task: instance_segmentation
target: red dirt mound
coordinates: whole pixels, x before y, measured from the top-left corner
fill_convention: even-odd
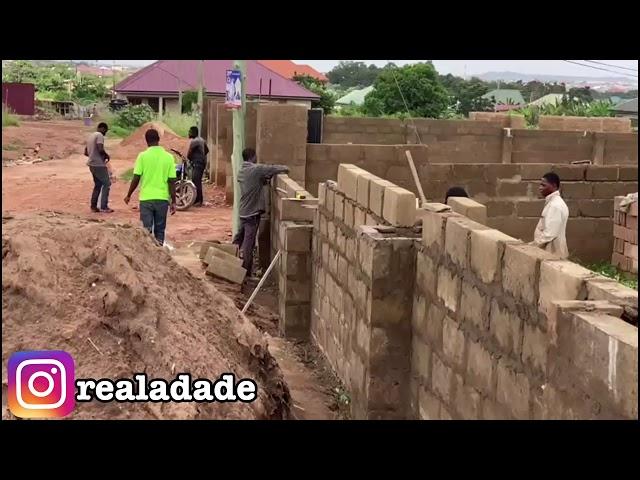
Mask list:
[[[187,153],[186,149],[188,145],[188,139],[177,135],[171,129],[161,122],[148,122],[137,129],[128,137],[121,142],[117,148],[117,155],[122,158],[135,157],[141,152],[145,150],[147,146],[145,139],[145,134],[148,129],[153,128],[159,132],[160,136],[160,145],[164,147],[168,151],[172,148],[182,152],[183,154]]]
[[[163,378],[171,382],[179,373],[190,373],[193,379],[204,378],[215,381],[224,373],[235,373],[236,379],[251,378],[258,384],[258,398],[253,403],[115,403],[78,403],[70,418],[83,419],[169,418],[186,419],[234,419],[289,418],[291,401],[288,388],[263,336],[238,310],[230,299],[222,294],[211,284],[195,277],[185,268],[178,265],[164,249],[155,246],[150,236],[140,228],[98,221],[92,221],[56,213],[45,215],[4,215],[2,230],[2,321],[3,400],[7,394],[7,361],[12,352],[23,350],[65,350],[75,358],[76,378],[132,379],[135,373],[145,372],[149,378]],[[13,418],[4,405],[3,418]]]

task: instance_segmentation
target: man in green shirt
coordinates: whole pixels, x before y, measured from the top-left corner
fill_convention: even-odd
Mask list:
[[[127,205],[131,196],[139,184],[141,185],[139,200],[140,218],[145,228],[154,234],[155,238],[160,245],[164,244],[165,231],[168,209],[172,216],[175,212],[176,198],[175,190],[176,170],[174,157],[159,145],[160,137],[158,131],[154,129],[148,129],[145,134],[145,139],[149,148],[139,154],[135,163],[132,179],[128,193],[124,200]]]

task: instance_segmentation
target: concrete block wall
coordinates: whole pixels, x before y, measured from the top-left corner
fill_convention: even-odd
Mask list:
[[[623,196],[616,196],[613,203],[614,210],[613,243],[613,252],[611,262],[613,265],[617,266],[623,271],[638,274],[638,201],[634,202],[623,210],[620,206]]]
[[[318,201],[287,175],[278,175],[272,179],[270,201],[271,205],[267,228],[270,233],[270,241],[259,242],[259,253],[262,258],[262,252],[270,250],[271,255],[264,255],[272,260],[279,249],[282,256],[275,268],[274,277],[277,278],[278,296],[279,330],[285,337],[303,340],[309,339],[311,306],[312,282],[311,272],[312,262],[311,249],[312,243],[313,223]],[[306,196],[304,200],[296,199],[297,193]]]
[[[631,120],[627,118],[595,117],[554,116],[542,115],[539,119],[538,127],[542,130],[579,131],[606,132],[627,133],[631,132]]]
[[[526,128],[526,122],[524,116],[518,115],[513,115],[505,113],[489,112],[469,112],[469,120],[488,122],[504,128],[522,129]]]
[[[472,198],[486,206],[488,225],[525,241],[531,241],[544,204],[537,191],[540,177],[548,171],[555,171],[561,178],[561,190],[571,212],[568,227],[568,242],[571,253],[583,261],[600,261],[610,258],[613,246],[613,197],[637,191],[638,165],[599,165],[535,164],[433,164],[429,162],[430,149],[424,146],[390,145],[308,145],[307,182],[312,192],[319,181],[326,178],[337,179],[339,163],[351,163],[413,192],[418,193],[406,159],[405,150],[411,151],[427,200],[443,203],[447,189],[455,185],[463,187]],[[590,242],[583,242],[585,236],[590,238]]]
[[[301,185],[305,184],[306,157],[308,109],[302,106],[281,104],[260,105],[257,111],[256,130],[256,150],[259,163],[286,165],[290,167],[289,176]]]
[[[423,216],[423,239],[416,247],[416,274],[412,319],[410,411],[415,419],[494,419],[637,418],[637,328],[621,319],[624,302],[637,302],[637,293],[568,261],[563,261],[458,214],[426,212]],[[616,291],[602,300],[606,290]]]
[[[332,367],[351,392],[353,414],[357,419],[405,418],[407,414],[407,393],[409,373],[411,295],[415,253],[411,227],[415,222],[416,199],[413,194],[351,165],[342,164],[338,176],[338,184],[330,181],[319,185],[319,207],[314,220],[313,257],[313,287],[311,321],[311,338],[321,349]]]

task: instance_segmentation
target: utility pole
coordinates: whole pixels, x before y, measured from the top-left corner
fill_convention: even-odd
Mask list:
[[[204,82],[204,60],[200,60],[198,66],[199,83],[198,94],[198,130],[201,134],[202,121],[204,100],[204,91],[205,87]]]
[[[238,231],[239,225],[239,212],[240,192],[239,185],[237,181],[242,163],[242,152],[244,148],[245,136],[246,86],[247,86],[246,75],[246,60],[236,60],[232,69],[241,71],[241,107],[233,111],[233,132],[232,175],[234,197],[233,202],[233,221],[232,226],[234,238]]]

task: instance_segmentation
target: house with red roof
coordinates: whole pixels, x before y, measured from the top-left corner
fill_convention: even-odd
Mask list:
[[[290,60],[258,60],[261,64],[285,77],[285,78],[292,79],[298,75],[306,75],[314,78],[322,82],[328,82],[328,78],[323,73],[319,72],[309,65],[303,64],[297,64]]]
[[[148,104],[156,111],[179,111],[179,98],[183,92],[197,90],[199,83],[199,60],[160,60],[138,71],[117,84],[115,90],[119,98],[125,98],[132,104]],[[312,102],[320,97],[279,73],[272,70],[256,60],[246,60],[246,73],[247,77],[245,89],[247,98],[251,100],[267,100],[282,103],[298,104],[310,107]],[[226,71],[233,68],[233,60],[205,60],[203,69],[206,97],[225,97],[226,87]]]

